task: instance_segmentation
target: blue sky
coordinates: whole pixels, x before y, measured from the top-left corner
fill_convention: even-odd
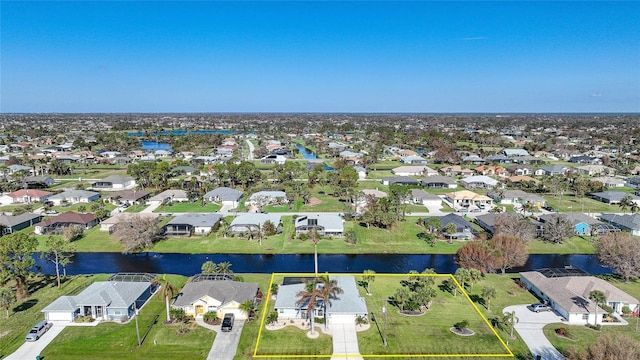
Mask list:
[[[400,2],[278,2],[62,1],[0,1],[0,112],[528,112],[640,112],[640,2],[573,2],[512,1]]]

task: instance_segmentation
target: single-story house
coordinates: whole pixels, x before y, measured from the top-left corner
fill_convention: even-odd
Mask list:
[[[89,203],[96,200],[100,199],[100,194],[97,192],[82,190],[68,190],[63,192],[49,197],[48,200],[51,201],[56,205],[61,205],[63,202],[67,202],[71,204],[82,203]]]
[[[545,173],[545,175],[553,176],[554,175],[565,175],[569,168],[565,166],[559,165],[551,165],[549,166],[542,166],[541,168]]]
[[[429,189],[454,189],[458,187],[456,180],[450,177],[437,175],[433,176],[426,177],[422,179],[422,185]]]
[[[604,175],[610,175],[614,173],[616,169],[602,165],[584,165],[576,168],[579,172],[585,175],[591,176]]]
[[[189,176],[193,175],[196,171],[197,170],[195,167],[186,165],[187,166],[177,166],[172,169],[172,173],[177,174],[184,174],[188,176]]]
[[[262,229],[264,224],[269,220],[280,232],[282,227],[281,222],[281,215],[276,214],[254,213],[243,214],[234,218],[226,231],[231,234],[257,233],[259,229]]]
[[[585,324],[602,323],[602,318],[606,311],[599,307],[596,309],[593,303],[589,298],[591,291],[596,290],[602,291],[606,297],[606,305],[612,308],[616,313],[621,314],[623,307],[628,306],[632,311],[636,309],[640,301],[604,280],[593,276],[565,276],[564,272],[545,271],[545,275],[539,271],[520,272],[520,279],[528,289],[544,300],[570,324]]]
[[[443,175],[448,176],[464,176],[466,177],[471,176],[474,174],[474,170],[470,169],[462,168],[461,166],[457,165],[451,165],[453,166],[449,166],[441,168],[440,171]]]
[[[513,159],[502,154],[494,154],[496,155],[491,155],[486,157],[485,160],[492,163],[505,164],[509,163],[513,163]]]
[[[41,214],[29,213],[25,213],[13,216],[9,215],[0,214],[0,226],[1,230],[0,236],[13,233],[14,232],[34,225],[40,222],[43,216]]]
[[[608,188],[615,187],[622,187],[625,185],[625,181],[622,179],[620,179],[608,176],[604,176],[600,177],[595,177],[589,180],[592,182],[598,182],[602,183],[603,186]]]
[[[446,235],[453,239],[473,239],[477,231],[473,229],[473,224],[468,221],[462,217],[456,214],[446,214],[448,215],[437,217],[433,217],[439,219],[442,226],[441,231],[444,233],[446,229],[449,224],[454,224],[456,228],[456,232]],[[424,221],[426,222],[431,218],[425,218]]]
[[[284,204],[288,203],[285,191],[258,191],[250,196],[244,204],[248,207],[255,206],[260,207],[271,204]]]
[[[428,160],[420,156],[416,155],[408,155],[410,156],[405,156],[401,157],[401,162],[405,164],[418,165],[426,165],[428,162]]]
[[[503,149],[500,153],[508,157],[515,157],[528,156],[530,155],[527,150],[523,149]]]
[[[632,201],[639,205],[640,205],[640,197],[635,195],[619,191],[605,191],[603,192],[598,192],[590,193],[589,196],[599,201],[609,204],[619,204],[625,197],[630,196]]]
[[[445,194],[445,200],[452,204],[453,208],[456,210],[463,208],[469,208],[473,206],[480,208],[489,208],[493,205],[493,201],[490,197],[483,195],[478,194],[467,190],[463,190]]]
[[[220,187],[206,193],[203,198],[211,202],[221,202],[223,206],[230,206],[235,209],[239,204],[240,200],[243,196],[243,192],[231,188],[225,187]]]
[[[7,205],[19,203],[28,204],[35,202],[44,202],[54,194],[51,192],[35,189],[21,189],[16,191],[0,196],[0,205]]]
[[[438,172],[426,166],[401,166],[395,168],[391,170],[392,174],[399,176],[432,176],[437,174]]]
[[[353,168],[357,173],[360,180],[366,179],[367,175],[367,169],[361,166],[354,166]]]
[[[640,214],[636,213],[631,215],[627,214],[623,215],[611,214],[602,214],[599,219],[607,223],[612,225],[624,231],[628,231],[633,235],[640,236]]]
[[[493,198],[496,203],[503,204],[522,204],[531,203],[540,207],[545,205],[545,199],[537,195],[520,190],[503,190],[501,191],[491,191],[486,195]]]
[[[482,165],[475,168],[476,173],[480,175],[489,176],[494,176],[505,177],[509,175],[509,174],[508,170],[501,166]]]
[[[473,155],[469,155],[462,158],[462,162],[469,163],[471,163],[475,165],[481,165],[487,162],[482,158],[479,156],[475,154],[471,154]]]
[[[395,177],[385,177],[381,179],[381,183],[384,185],[419,185],[420,181],[416,179],[406,176],[397,176]]]
[[[163,203],[180,202],[184,202],[189,200],[186,190],[174,189],[170,189],[162,192],[148,199],[147,202],[148,205],[160,205]]]
[[[35,227],[35,233],[39,235],[48,233],[61,231],[65,228],[71,226],[77,227],[86,230],[90,229],[98,223],[98,219],[91,213],[86,213],[66,212],[44,221],[38,223]]]
[[[335,236],[342,237],[344,230],[344,219],[337,215],[331,214],[305,214],[298,217],[294,220],[296,235],[316,230],[320,236]]]
[[[119,203],[127,203],[131,204],[136,203],[145,203],[150,196],[150,192],[146,190],[118,190],[120,191],[111,192],[104,197],[110,201],[110,202],[118,204]]]
[[[125,189],[132,188],[136,186],[136,182],[134,178],[130,176],[122,175],[111,175],[103,179],[96,181],[91,185],[93,189],[108,190],[120,190]]]
[[[260,163],[265,164],[275,164],[280,165],[284,164],[287,160],[286,156],[272,154],[266,156],[261,159],[260,158]]]
[[[185,213],[177,216],[166,224],[163,229],[166,236],[190,236],[193,234],[209,234],[215,226],[221,221],[223,215],[212,213]]]
[[[330,276],[329,280],[336,280],[337,284],[344,292],[336,297],[330,297],[330,303],[326,306],[328,324],[354,324],[357,317],[367,317],[368,311],[365,300],[359,294],[354,276]],[[274,305],[274,309],[278,314],[278,320],[296,319],[304,319],[308,318],[307,309],[307,304],[298,304],[300,298],[296,296],[300,291],[305,290],[306,282],[300,281],[296,283],[284,284],[279,287],[277,297]],[[324,307],[321,299],[318,299],[316,307],[313,314],[316,317],[324,317]],[[285,278],[285,282],[290,279]]]
[[[578,156],[570,157],[569,162],[577,164],[590,164],[595,165],[602,164],[602,160],[600,158],[589,156],[583,155]]]
[[[461,180],[461,184],[467,189],[492,189],[497,187],[500,183],[496,180],[487,176],[480,175],[478,176],[472,176],[465,178]]]
[[[53,178],[46,176],[26,176],[23,180],[24,185],[28,188],[45,188],[50,186],[54,184],[55,182]]]
[[[605,233],[620,231],[620,229],[589,216],[583,213],[563,213],[561,214],[544,214],[539,217],[541,227],[538,231],[544,231],[544,224],[547,222],[552,220],[556,217],[560,217],[564,218],[572,225],[574,234],[579,235],[586,235],[591,236],[594,232],[598,235],[607,234]]]
[[[475,220],[478,225],[490,234],[494,234],[495,231],[496,219],[497,216],[503,216],[516,217],[520,219],[526,219],[522,214],[514,213],[508,213],[510,212],[498,214],[489,212],[491,213],[478,215]],[[538,222],[534,220],[529,220],[532,221],[538,227]]]
[[[109,231],[109,233],[112,233],[117,225],[121,223],[126,222],[133,217],[154,218],[158,218],[160,214],[156,213],[139,213],[121,212],[123,213],[118,213],[107,219],[103,220],[100,224],[100,231]]]
[[[239,309],[240,305],[248,300],[255,303],[259,293],[258,283],[242,282],[227,280],[203,280],[188,282],[180,291],[171,306],[174,308],[184,309],[186,315],[194,316],[200,316],[210,311],[215,311],[218,317],[222,318],[227,314],[234,314],[236,319],[247,319],[249,315]]]
[[[96,281],[76,296],[61,296],[45,307],[42,311],[47,321],[56,321],[71,322],[78,316],[86,316],[99,321],[127,321],[136,314],[136,310],[142,308],[158,288],[149,281],[125,281],[115,278],[108,281]]]
[[[415,204],[418,204],[431,207],[442,207],[442,200],[438,195],[428,193],[421,189],[411,189],[411,197],[410,201]]]

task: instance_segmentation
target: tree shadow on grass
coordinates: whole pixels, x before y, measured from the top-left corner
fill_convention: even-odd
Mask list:
[[[27,310],[34,306],[38,303],[38,300],[36,299],[30,299],[13,308],[13,312],[15,312],[15,313]]]
[[[41,289],[46,287],[50,285],[56,286],[57,285],[55,277],[44,276],[44,277],[39,278],[34,281],[28,281],[28,292],[30,293],[34,293]]]
[[[472,300],[472,302],[477,303],[482,306],[486,307],[486,303],[485,299],[484,299],[478,295],[474,294],[468,296]]]

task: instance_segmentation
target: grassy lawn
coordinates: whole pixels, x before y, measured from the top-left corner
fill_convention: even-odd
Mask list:
[[[167,206],[161,206],[157,208],[154,212],[179,213],[195,213],[199,212],[204,213],[214,213],[220,210],[222,206],[218,204],[207,202],[205,202],[205,206],[202,206],[202,204],[199,200],[195,202],[174,202]]]
[[[557,197],[550,194],[537,194],[546,200],[546,204],[552,206],[554,209],[559,207],[560,212],[583,212],[583,208],[585,213],[598,213],[617,212],[621,212],[621,208],[617,205],[610,205],[587,197],[579,198],[572,195],[566,195]]]
[[[556,244],[535,239],[529,242],[528,247],[529,254],[594,254],[595,250],[591,242],[590,237],[573,236],[573,237],[566,239],[561,244]]]

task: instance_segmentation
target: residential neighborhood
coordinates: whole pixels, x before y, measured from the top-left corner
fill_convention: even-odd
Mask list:
[[[110,322],[129,330],[137,320],[152,337],[140,340],[143,346],[161,346],[161,334],[189,332],[214,340],[194,343],[205,359],[233,338],[237,352],[271,354],[270,335],[297,328],[304,339],[318,339],[311,348],[290,353],[304,356],[308,351],[339,357],[343,347],[350,354],[370,355],[385,354],[384,347],[367,345],[383,334],[385,314],[396,327],[405,320],[387,311],[435,314],[442,301],[455,301],[459,313],[477,306],[479,321],[470,330],[493,333],[485,324],[497,328],[496,346],[481,354],[535,356],[539,338],[553,355],[569,350],[541,330],[530,338],[524,324],[537,322],[578,334],[602,326],[607,333],[633,328],[639,306],[640,206],[637,171],[640,161],[637,118],[611,115],[607,127],[580,117],[564,122],[556,118],[512,119],[465,116],[444,121],[435,117],[390,116],[381,120],[351,119],[357,126],[349,129],[338,118],[311,117],[325,127],[304,130],[305,118],[293,116],[279,127],[270,127],[275,115],[260,115],[238,128],[239,118],[217,119],[217,127],[207,132],[193,130],[201,120],[165,118],[162,131],[144,132],[155,116],[135,120],[116,115],[97,121],[54,117],[30,119],[3,115],[0,185],[0,239],[20,244],[32,257],[41,263],[28,278],[8,277],[5,286],[17,295],[19,281],[29,287],[38,275],[57,283],[33,309],[21,310],[16,295],[6,309],[15,322],[26,310],[55,325],[36,343],[0,340],[0,355],[7,356],[49,338],[52,345],[40,351],[52,357],[65,334],[77,328],[88,333]],[[425,301],[412,300],[411,293],[430,283],[407,278],[403,283],[409,293],[391,291],[395,265],[384,257],[390,254],[402,256],[446,256],[436,264],[450,278],[436,278],[434,290],[424,290]],[[96,256],[146,256],[164,266],[163,254],[183,257],[170,283],[163,274],[143,268],[140,261],[119,260],[120,272],[113,273],[97,260],[91,266],[108,274],[72,290],[64,285],[82,280],[73,270],[87,261],[77,254]],[[285,256],[281,267],[296,269],[299,276],[284,275],[271,282],[268,274],[251,274],[264,265],[251,256]],[[209,255],[231,260],[227,265],[213,264],[213,273],[182,273],[181,267],[194,266],[190,256]],[[61,123],[73,124],[71,131],[39,136],[8,127],[38,121],[55,129]],[[326,269],[328,256],[355,256],[380,277],[350,268]],[[253,264],[236,273],[214,273],[236,262]],[[415,349],[431,356],[445,350],[433,344]],[[378,285],[387,292],[385,304],[372,297]],[[508,308],[522,325],[501,322]],[[458,292],[474,294],[469,303],[459,303]],[[265,331],[262,346],[255,348],[259,328]],[[127,131],[112,132],[109,126],[129,124]],[[429,276],[428,265],[410,270]],[[32,295],[19,295],[22,302],[44,291],[36,288]],[[465,271],[481,274],[471,281]],[[34,324],[15,325],[23,332]],[[336,292],[321,294],[327,285]],[[304,292],[314,293],[313,297],[300,298]],[[412,131],[396,132],[401,125]],[[423,326],[416,317],[412,326]],[[590,273],[580,267],[589,264]]]

